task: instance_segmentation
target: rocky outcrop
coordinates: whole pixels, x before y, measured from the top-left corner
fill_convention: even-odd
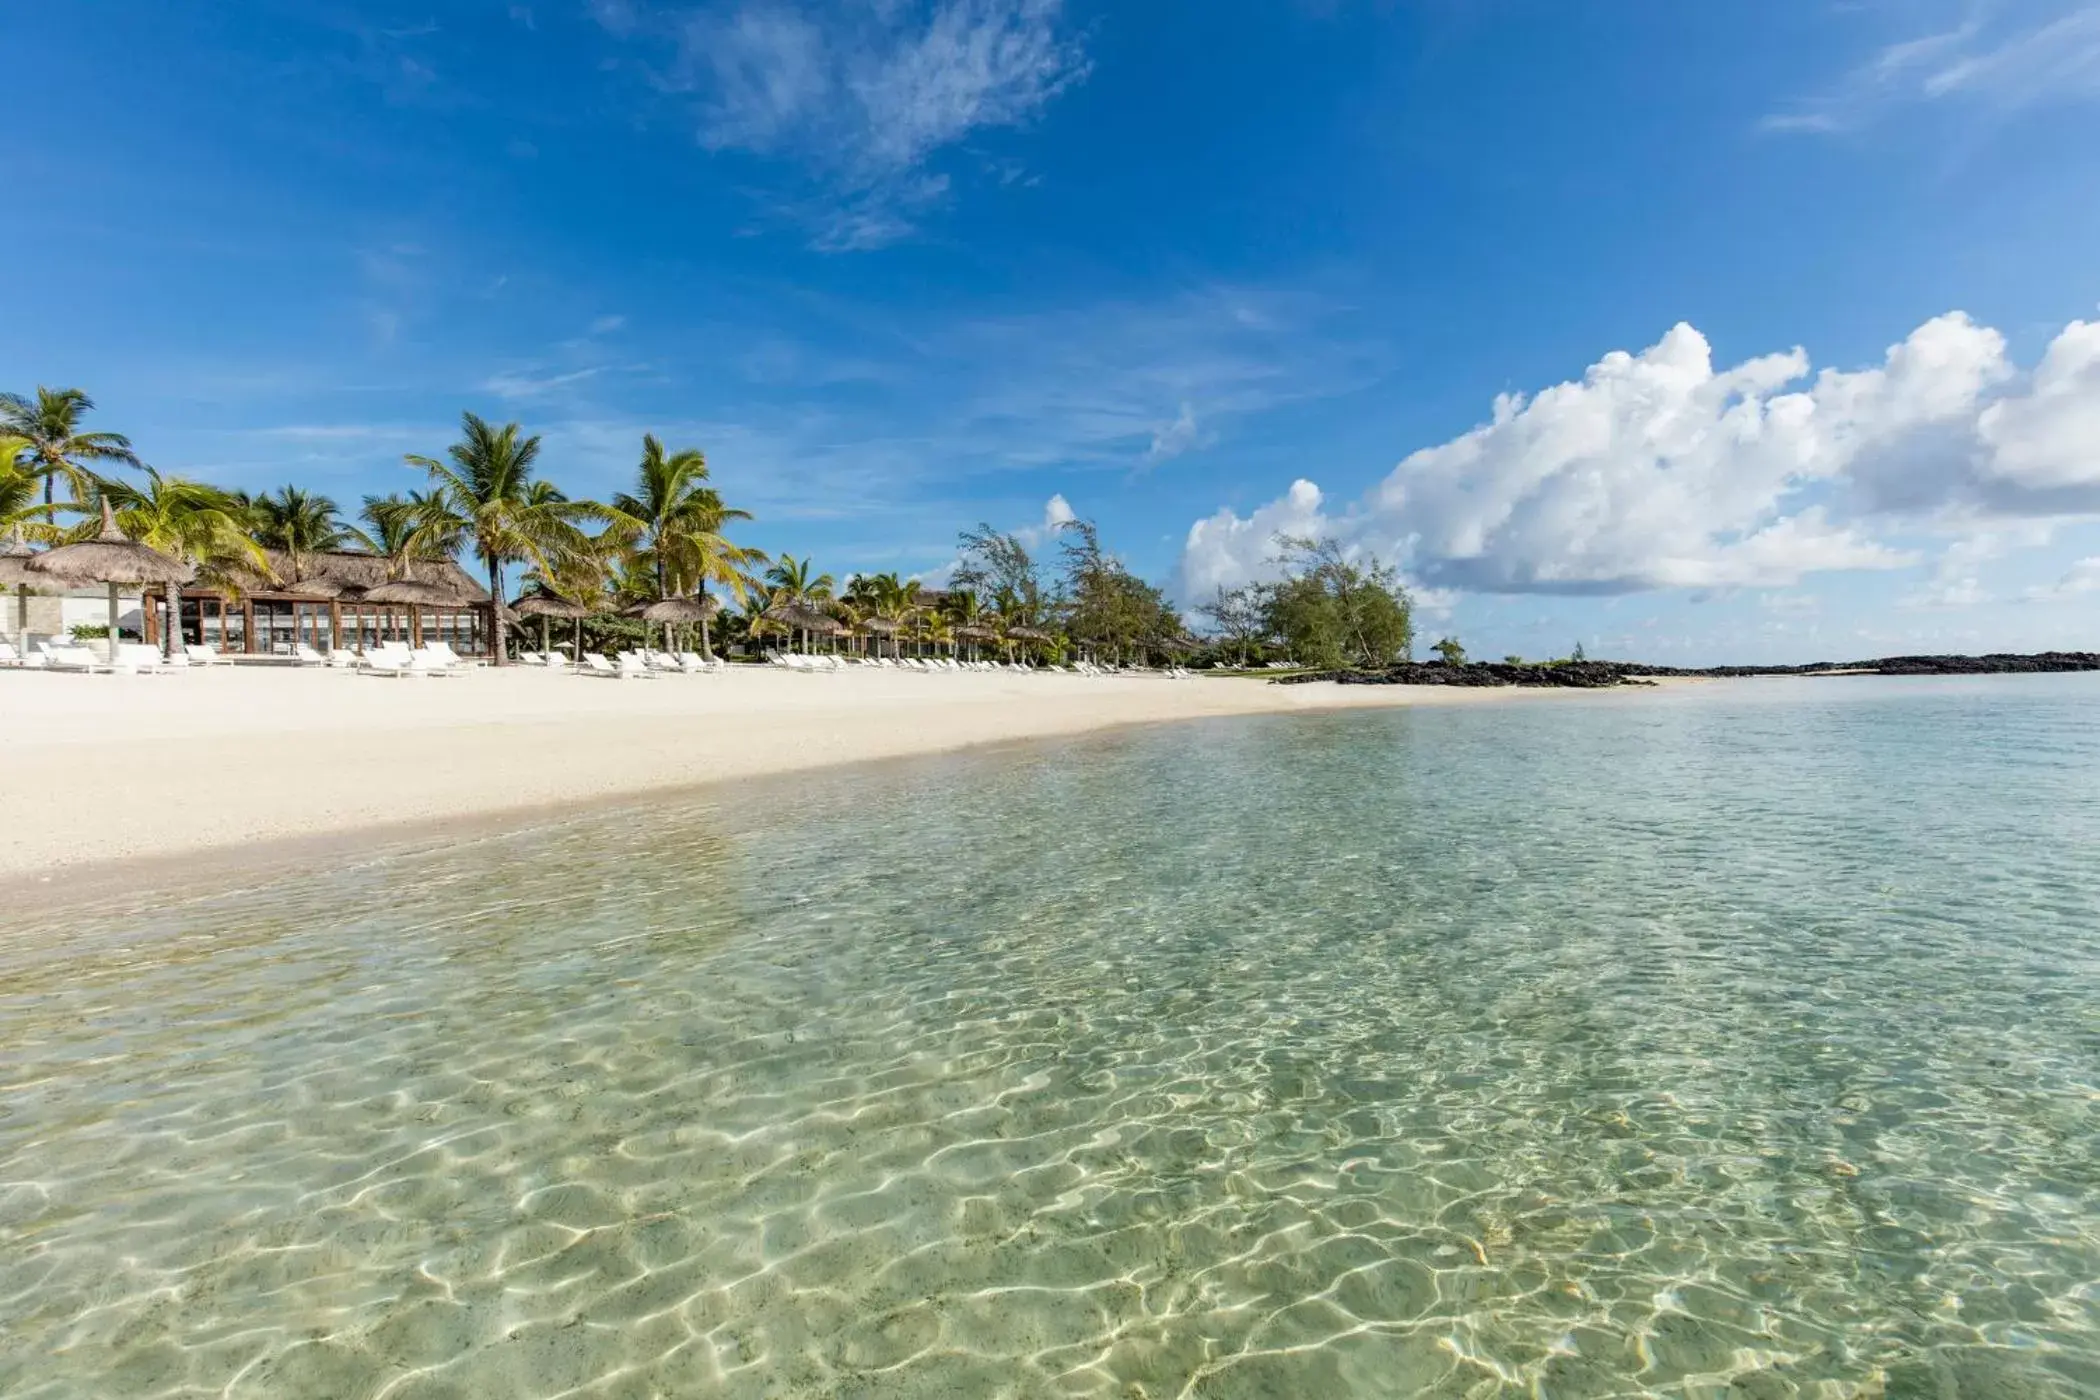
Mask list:
[[[1350,670],[1306,673],[1276,679],[1275,685],[1327,680],[1360,685],[1436,685],[1474,687],[1520,686],[1566,688],[1597,688],[1643,683],[1643,677],[1712,677],[1800,676],[1861,674],[1903,676],[2086,672],[2100,670],[2100,652],[2046,652],[2032,655],[1990,654],[1979,656],[1901,656],[1849,662],[1827,662],[1796,666],[1682,668],[1620,662],[1590,661],[1535,664],[1475,663],[1453,666],[1440,661],[1407,662],[1379,671]]]

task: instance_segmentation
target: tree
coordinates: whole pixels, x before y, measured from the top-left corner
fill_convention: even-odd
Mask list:
[[[1570,657],[1571,662],[1581,663],[1585,661],[1586,657],[1584,649],[1579,639],[1574,647]]]
[[[1284,639],[1294,658],[1307,665],[1331,669],[1345,665],[1384,666],[1409,655],[1412,642],[1411,606],[1396,570],[1369,556],[1360,564],[1350,559],[1334,539],[1280,536],[1277,562],[1284,570],[1284,578],[1263,591],[1265,623],[1271,633]]]
[[[26,439],[0,435],[0,544],[16,542],[56,543],[62,534],[52,518],[56,513],[69,508],[63,504],[38,502],[40,475],[21,457],[29,445]]]
[[[1456,638],[1447,636],[1436,643],[1432,649],[1436,651],[1445,665],[1453,667],[1464,666],[1467,662],[1466,654],[1462,645]]]
[[[986,620],[986,613],[975,592],[966,588],[955,588],[948,592],[941,609],[944,621],[955,631],[967,628],[981,628]],[[972,652],[974,658],[975,650],[973,643]]]
[[[1210,620],[1225,641],[1237,647],[1241,666],[1247,665],[1249,645],[1263,635],[1264,621],[1261,590],[1252,584],[1230,589],[1220,585],[1210,601],[1197,606],[1196,612]]]
[[[437,497],[417,527],[426,545],[432,536],[446,534],[471,541],[486,570],[492,605],[492,663],[506,663],[503,572],[506,563],[520,560],[551,574],[563,558],[589,550],[590,541],[577,522],[605,516],[605,509],[590,502],[571,501],[532,473],[542,444],[539,436],[524,436],[515,421],[498,429],[469,411],[462,416],[462,439],[448,449],[449,462],[412,454],[404,460],[429,472]]]
[[[986,522],[960,533],[958,539],[960,559],[950,578],[953,587],[1000,600],[999,611],[1013,625],[1037,626],[1043,614],[1044,592],[1038,566],[1027,548],[1015,534],[997,531]]]
[[[95,490],[110,501],[118,525],[131,540],[195,566],[200,577],[228,591],[236,591],[245,579],[267,571],[267,558],[248,530],[249,516],[241,499],[221,489],[147,468],[144,488],[118,481],[97,480]],[[181,643],[180,585],[171,581],[163,586],[168,625],[163,637],[164,654],[172,657]]]
[[[813,574],[813,566],[807,555],[800,559],[784,552],[766,572],[765,578],[772,588],[775,609],[782,612],[791,609],[815,610],[832,597],[835,584],[831,574]]]
[[[1136,577],[1101,546],[1097,529],[1091,521],[1073,520],[1061,526],[1064,567],[1061,582],[1066,632],[1076,641],[1111,654],[1119,665],[1128,653],[1142,654],[1156,643],[1179,637],[1185,629],[1181,620],[1159,589]]]
[[[26,446],[16,448],[16,458],[28,462],[31,471],[42,479],[44,505],[54,505],[54,482],[65,479],[75,500],[85,500],[96,487],[96,465],[117,463],[136,468],[142,465],[125,436],[110,431],[82,432],[81,419],[95,407],[92,400],[83,390],[39,387],[34,400],[13,394],[0,394],[0,435],[22,439]]]
[[[720,583],[741,602],[747,590],[747,571],[766,561],[763,552],[734,545],[722,532],[730,521],[751,519],[749,512],[727,507],[714,489],[705,483],[709,475],[703,452],[693,448],[667,454],[659,439],[645,434],[633,492],[618,494],[610,504],[614,529],[632,531],[639,561],[653,573],[656,598],[679,596],[695,591],[704,600],[708,582]],[[712,656],[706,620],[702,622],[702,654]]]
[[[253,521],[253,535],[259,544],[287,555],[291,576],[283,582],[294,583],[305,576],[306,568],[315,554],[339,550],[359,537],[341,521],[339,508],[332,499],[289,484],[247,502],[247,512]]]

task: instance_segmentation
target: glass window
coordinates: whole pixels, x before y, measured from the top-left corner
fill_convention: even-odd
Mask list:
[[[252,604],[255,637],[252,650],[259,653],[273,655],[288,655],[292,653],[297,639],[295,604],[288,600],[274,600],[256,599]]]

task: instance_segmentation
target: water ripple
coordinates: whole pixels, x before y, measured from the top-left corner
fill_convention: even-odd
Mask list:
[[[2100,689],[2070,677],[1987,683],[1834,683],[1524,707],[1223,723],[801,781],[762,804],[712,799],[616,813],[166,908],[103,908],[71,922],[61,957],[43,936],[0,939],[0,1393],[18,1397],[1031,1396],[2071,1397],[2100,1391]]]

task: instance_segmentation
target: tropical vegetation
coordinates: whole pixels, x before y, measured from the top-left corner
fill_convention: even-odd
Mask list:
[[[1345,557],[1330,541],[1287,541],[1280,582],[1221,594],[1198,611],[1216,625],[1214,639],[1197,639],[1161,589],[1136,575],[1105,546],[1094,523],[1075,519],[1047,532],[1003,532],[986,523],[961,532],[947,589],[889,572],[834,577],[805,555],[771,556],[732,537],[751,514],[725,501],[712,483],[704,452],[645,434],[628,483],[603,501],[570,496],[543,473],[544,440],[518,425],[462,414],[457,440],[436,453],[405,456],[421,486],[362,498],[353,517],[332,497],[293,483],[253,495],[158,471],[143,463],[124,434],[88,426],[95,402],[82,390],[41,388],[32,396],[0,395],[0,542],[45,546],[94,536],[106,501],[130,537],[191,565],[198,584],[230,595],[261,587],[292,588],[312,576],[320,557],[345,550],[384,560],[387,579],[434,581],[441,561],[467,561],[498,600],[511,583],[592,615],[576,625],[585,645],[641,645],[651,631],[632,614],[668,600],[689,600],[683,615],[697,616],[701,650],[712,651],[711,618],[732,647],[828,647],[876,653],[1091,659],[1112,663],[1197,659],[1247,662],[1280,653],[1318,665],[1404,656],[1411,637],[1406,598],[1389,568]],[[505,609],[494,610],[493,658],[508,652]],[[178,616],[179,586],[168,586],[163,603]]]

